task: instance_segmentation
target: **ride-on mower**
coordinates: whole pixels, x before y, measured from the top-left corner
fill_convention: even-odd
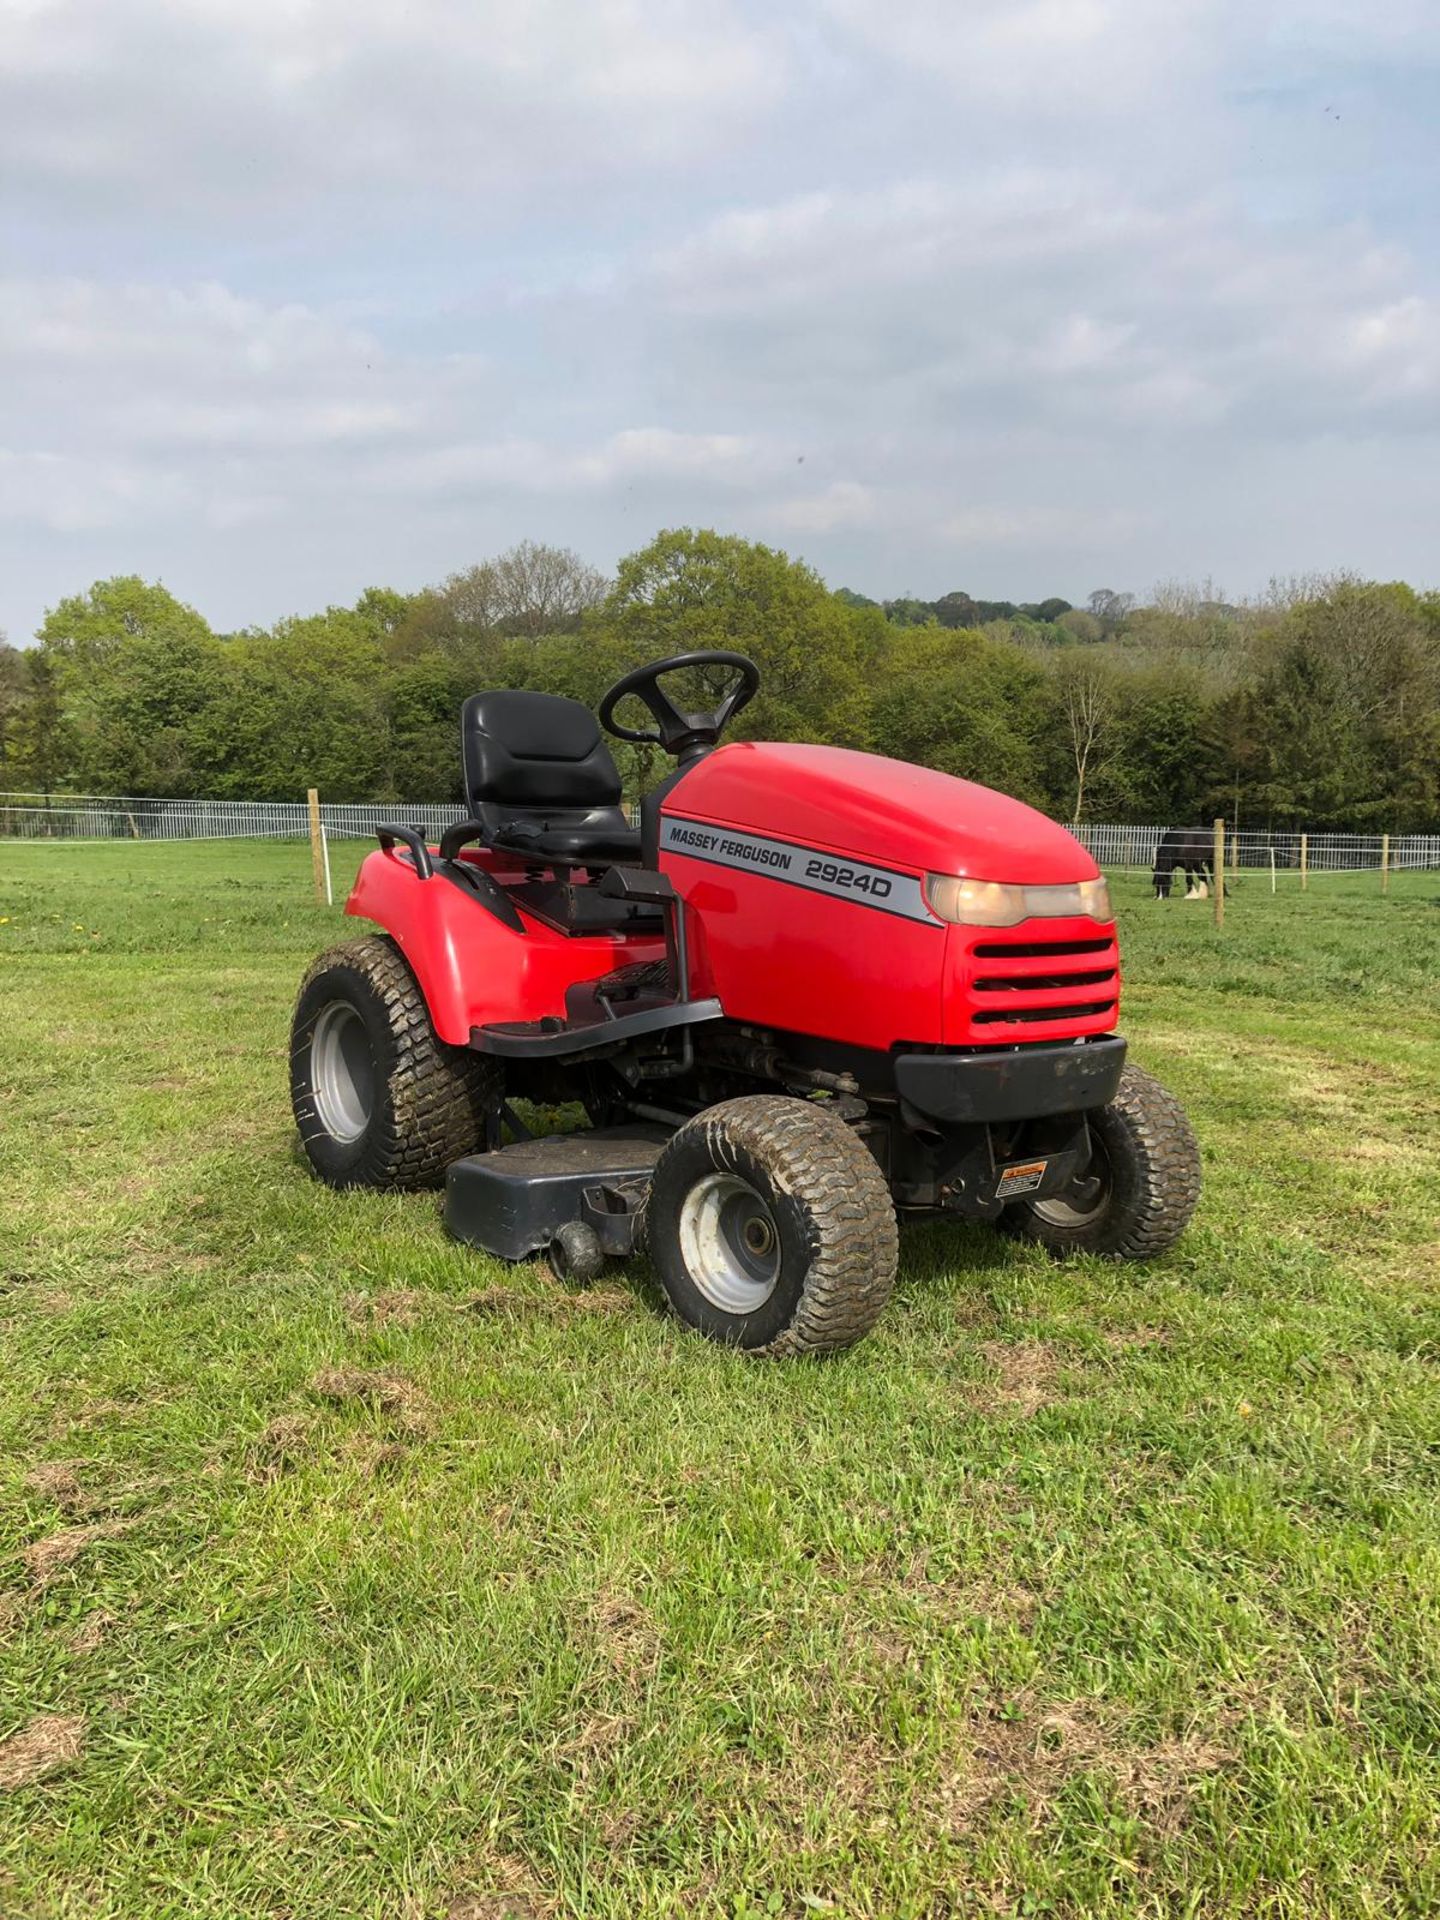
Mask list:
[[[1169,1248],[1188,1222],[1201,1185],[1197,1145],[1177,1101],[1127,1059],[1118,1033],[1119,955],[1105,879],[1073,835],[1022,803],[957,778],[853,750],[719,739],[759,687],[758,668],[739,653],[678,655],[625,675],[592,713],[571,699],[511,689],[474,695],[461,711],[467,818],[430,846],[417,829],[382,825],[345,908],[383,930],[320,955],[301,986],[291,1039],[292,1099],[302,1141],[315,1173],[335,1187],[446,1188],[445,1223],[458,1238],[512,1261],[545,1251],[558,1275],[581,1281],[644,1244],[674,1311],[693,1327],[753,1353],[807,1354],[849,1346],[874,1325],[895,1279],[898,1217],[984,1219],[1052,1250],[1144,1259]],[[677,762],[629,821],[601,724],[620,740],[658,745]],[[533,1138],[514,1100],[582,1105],[588,1128]],[[687,711],[661,682],[686,669],[725,689],[710,712]],[[629,695],[648,708],[653,728],[615,718]]]

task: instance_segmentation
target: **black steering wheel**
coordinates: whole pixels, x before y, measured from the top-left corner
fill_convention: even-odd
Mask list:
[[[615,737],[629,742],[658,745],[685,763],[714,747],[724,727],[754,696],[760,685],[759,667],[745,655],[725,650],[701,650],[681,654],[635,669],[614,684],[604,696],[597,711],[601,725]],[[738,670],[739,678],[716,709],[708,713],[687,713],[675,705],[658,684],[661,677],[673,671],[704,667],[730,667]],[[636,730],[614,720],[614,711],[620,701],[633,693],[647,706],[657,723],[656,730]]]

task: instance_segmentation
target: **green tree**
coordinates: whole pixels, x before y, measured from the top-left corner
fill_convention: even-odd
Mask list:
[[[813,569],[772,548],[731,535],[687,528],[663,532],[645,548],[623,560],[598,618],[616,648],[615,659],[629,666],[670,654],[699,649],[736,649],[754,658],[764,676],[761,697],[740,719],[736,732],[782,739],[824,739],[860,747],[869,743],[869,670],[884,648],[884,624],[875,612],[851,608],[830,592]]]
[[[1117,673],[1114,725],[1116,751],[1110,767],[1108,791],[1098,797],[1114,796],[1115,813],[1122,819],[1179,825],[1201,820],[1213,814],[1216,795],[1223,789],[1224,769],[1216,735],[1214,703],[1202,675],[1182,662],[1146,662],[1136,667],[1127,666]]]
[[[904,596],[883,602],[883,611],[887,621],[897,627],[927,626],[935,620],[934,604],[911,596]]]
[[[1114,667],[1101,649],[1068,649],[1056,655],[1052,676],[1056,736],[1067,799],[1065,814],[1075,824],[1113,812],[1113,797],[1121,785],[1120,774],[1124,742],[1119,723],[1120,691]]]
[[[392,671],[386,687],[385,700],[389,762],[383,783],[387,796],[402,800],[446,802],[461,800],[463,787],[460,747],[459,712],[465,698],[475,690],[462,663],[449,655],[432,652],[407,662]]]
[[[168,635],[146,632],[125,641],[109,659],[112,693],[104,707],[92,710],[85,749],[87,783],[94,791],[182,797],[206,790],[209,776],[205,748],[205,719],[222,687],[221,646],[209,633],[185,632]]]
[[[197,758],[197,726],[218,688],[218,644],[203,617],[159,584],[123,575],[95,583],[86,593],[63,600],[47,614],[38,634],[38,654],[53,669],[57,741],[70,785],[94,792],[181,794],[204,789],[204,765]]]
[[[1045,712],[1043,671],[1018,649],[997,645],[975,630],[951,631],[935,625],[894,632],[874,700],[873,729],[877,751],[1001,789],[1042,807],[1050,803],[1039,750]]]
[[[979,606],[968,593],[957,590],[944,595],[934,604],[933,615],[942,627],[954,629],[980,626],[982,622]]]
[[[64,717],[56,662],[37,647],[15,655],[19,665],[15,683],[15,699],[9,710],[5,733],[5,784],[13,789],[48,795],[71,784],[67,778],[73,762],[73,746]]]
[[[1104,637],[1101,623],[1090,613],[1082,609],[1071,608],[1059,616],[1054,624],[1059,632],[1069,641],[1087,645],[1097,643]]]
[[[583,617],[603,603],[608,583],[600,572],[587,564],[571,549],[523,540],[493,562],[500,625],[505,632],[534,638],[546,634],[577,629]]]
[[[28,698],[28,677],[24,656],[0,634],[0,774],[9,767],[11,757],[12,731]]]
[[[1294,636],[1283,644],[1261,679],[1245,691],[1240,710],[1253,744],[1247,769],[1245,804],[1247,816],[1286,825],[1307,821],[1320,826],[1354,824],[1353,814],[1368,796],[1370,767],[1365,741],[1340,697],[1340,678],[1333,663]]]
[[[1336,574],[1287,584],[1255,605],[1234,605],[1213,589],[1163,582],[1144,609],[1102,589],[1091,614],[1056,599],[1025,604],[977,601],[956,589],[933,605],[909,598],[886,603],[892,618],[854,592],[829,593],[815,572],[781,552],[716,532],[676,529],[629,557],[598,608],[599,577],[566,551],[529,542],[416,595],[370,587],[353,606],[222,639],[164,587],[128,576],[98,582],[52,609],[32,650],[0,647],[0,771],[9,787],[266,798],[318,785],[331,799],[444,799],[459,794],[458,708],[480,686],[527,686],[596,703],[612,680],[638,662],[700,647],[738,648],[756,657],[765,679],[761,700],[741,717],[738,733],[866,745],[1012,791],[1056,813],[1181,822],[1222,809],[1243,824],[1432,829],[1440,806],[1440,596]],[[620,746],[615,754],[630,793],[644,791],[664,768],[654,749]]]
[[[355,612],[373,631],[378,639],[388,645],[393,644],[404,631],[411,619],[418,596],[405,594],[389,588],[373,587],[363,591],[356,603]]]
[[[1119,632],[1135,603],[1133,594],[1119,593],[1109,588],[1099,588],[1088,596],[1088,609],[1091,617],[1098,622],[1103,635],[1108,638]]]
[[[198,612],[181,602],[161,584],[146,582],[137,576],[119,576],[95,582],[86,592],[63,599],[47,613],[36,638],[58,659],[88,668],[100,665],[128,641],[146,636],[155,640],[208,637],[211,630]]]
[[[1252,813],[1283,823],[1400,829],[1433,823],[1427,796],[1433,791],[1433,717],[1440,708],[1440,636],[1426,601],[1405,585],[1341,580],[1327,584],[1318,597],[1296,602],[1255,642],[1253,676],[1238,697],[1235,721],[1250,740],[1247,805]]]
[[[605,577],[570,549],[525,540],[500,555],[449,576],[435,592],[437,624],[448,626],[453,635],[471,639],[486,635],[535,637],[576,630],[584,617],[603,602],[607,586]]]
[[[372,623],[354,610],[333,608],[322,614],[280,621],[271,631],[238,635],[225,644],[222,694],[206,710],[204,729],[209,792],[225,798],[282,798],[301,794],[312,785],[333,801],[369,799],[385,793],[391,758],[386,712],[386,658]]]

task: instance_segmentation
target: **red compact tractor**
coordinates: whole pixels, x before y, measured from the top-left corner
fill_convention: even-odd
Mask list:
[[[313,1170],[334,1187],[446,1187],[445,1222],[458,1238],[512,1261],[546,1250],[557,1274],[583,1280],[643,1244],[678,1316],[714,1337],[755,1353],[813,1353],[851,1345],[874,1324],[893,1285],[899,1216],[984,1219],[1053,1250],[1143,1259],[1168,1249],[1189,1221],[1201,1185],[1197,1147],[1179,1104],[1126,1058],[1117,1027],[1120,961],[1106,882],[1075,837],[1019,801],[934,771],[832,746],[719,741],[760,683],[755,664],[737,653],[703,651],[628,673],[592,713],[572,699],[514,690],[477,694],[462,709],[462,751],[470,815],[431,847],[414,828],[381,826],[345,909],[382,930],[324,953],[305,976],[294,1017],[291,1064],[295,1118]],[[630,824],[601,724],[620,740],[657,744],[676,761]],[[513,1109],[514,1100],[581,1105],[589,1128],[534,1138]],[[725,688],[710,712],[688,712],[661,683],[683,669]],[[645,704],[655,726],[637,730],[614,717],[628,695]]]

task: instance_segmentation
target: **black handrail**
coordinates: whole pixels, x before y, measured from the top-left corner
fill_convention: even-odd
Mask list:
[[[433,865],[425,837],[418,829],[394,824],[376,825],[375,831],[382,850],[391,851],[397,842],[403,843],[410,851],[417,874],[423,879],[429,879],[433,873]]]
[[[444,830],[439,843],[439,849],[442,859],[453,860],[463,847],[485,838],[490,830],[483,820],[472,817],[450,825]]]

